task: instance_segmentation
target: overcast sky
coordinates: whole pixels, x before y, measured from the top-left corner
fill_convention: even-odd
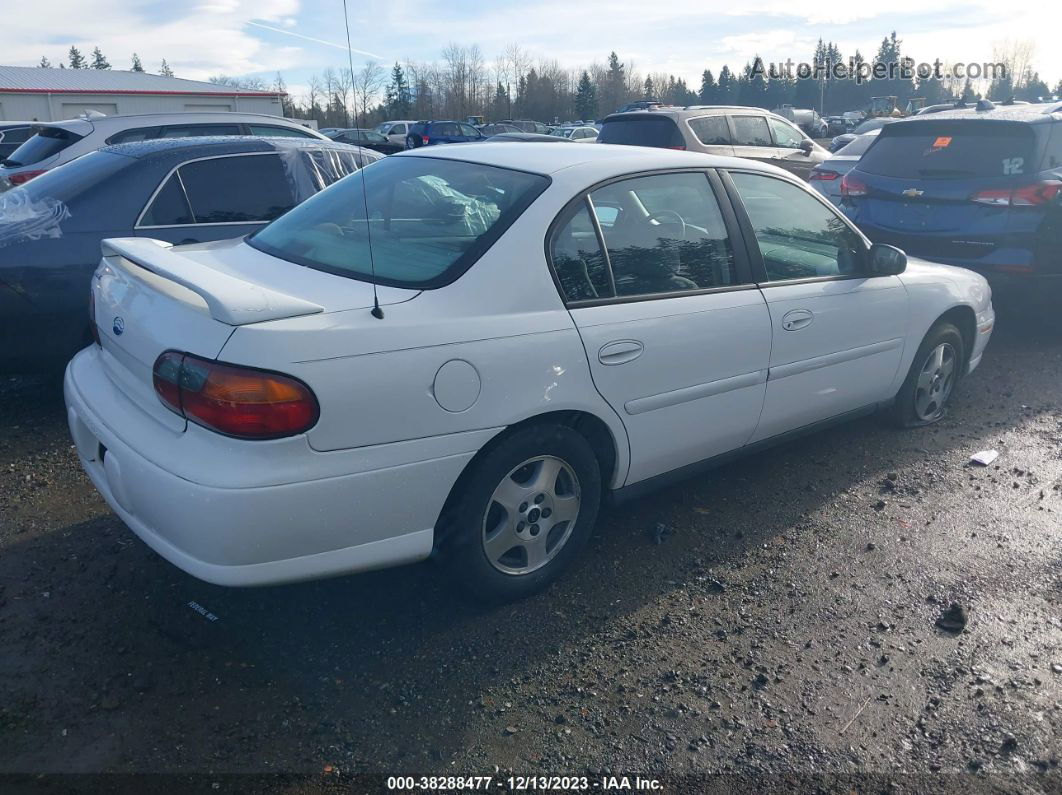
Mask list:
[[[724,62],[737,69],[758,53],[767,61],[808,60],[818,37],[838,42],[847,57],[857,48],[870,58],[884,35],[895,28],[903,40],[904,52],[921,61],[990,61],[994,45],[1007,38],[1036,40],[1033,65],[1052,86],[1062,77],[1062,47],[1057,46],[1062,19],[1062,3],[1006,3],[993,0],[891,0],[887,3],[854,0],[812,3],[801,0],[704,0],[662,3],[643,0],[493,0],[478,2],[459,0],[348,0],[356,69],[369,57],[388,65],[397,60],[434,60],[448,42],[480,45],[489,63],[506,45],[515,41],[535,56],[554,58],[569,67],[604,61],[612,48],[639,71],[674,72],[695,86],[705,66],[716,72]],[[206,0],[188,4],[166,0],[33,0],[31,13],[8,14],[0,31],[0,63],[34,66],[44,54],[57,66],[73,43],[86,55],[98,44],[115,68],[128,69],[132,51],[139,52],[147,71],[156,71],[163,57],[180,77],[203,79],[215,74],[258,76],[270,82],[279,69],[296,93],[312,73],[345,63],[342,0]]]

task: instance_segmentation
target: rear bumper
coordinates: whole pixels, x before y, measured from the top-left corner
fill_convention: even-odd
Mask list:
[[[219,585],[242,586],[290,582],[404,564],[428,557],[433,547],[433,528],[451,487],[474,452],[469,451],[372,469],[373,452],[360,451],[350,473],[274,485],[238,488],[192,482],[152,462],[121,435],[122,413],[111,408],[106,400],[94,402],[92,384],[97,352],[91,347],[76,356],[67,368],[64,383],[69,425],[83,468],[110,507],[152,549],[191,575]],[[311,459],[337,455],[315,453],[306,446],[307,472],[315,470]],[[394,457],[393,444],[376,447],[376,458]],[[173,446],[179,448],[181,434],[176,434]]]

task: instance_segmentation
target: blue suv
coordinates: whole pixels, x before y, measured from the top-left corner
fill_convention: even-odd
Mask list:
[[[1045,279],[1062,283],[1062,104],[999,107],[983,101],[977,110],[955,110],[886,125],[859,162],[841,181],[843,210],[874,242],[892,244],[915,256],[978,270],[998,285],[1043,284]]]
[[[410,125],[406,138],[406,149],[412,149],[425,146],[448,143],[458,143],[484,140],[485,136],[470,124],[456,121],[419,121]]]

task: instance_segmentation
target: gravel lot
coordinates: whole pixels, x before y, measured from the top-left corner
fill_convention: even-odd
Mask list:
[[[1004,314],[981,369],[961,387],[950,416],[930,429],[898,433],[873,417],[733,464],[607,514],[577,569],[549,592],[519,604],[488,610],[455,594],[431,564],[321,582],[254,590],[226,590],[194,580],[155,555],[114,518],[81,473],[66,430],[61,396],[55,380],[0,380],[0,773],[206,773],[206,791],[247,788],[251,779],[228,779],[227,771],[293,775],[256,780],[255,791],[303,792],[335,789],[358,773],[523,774],[647,774],[670,777],[672,789],[700,789],[687,774],[738,773],[758,779],[712,778],[718,788],[768,781],[772,790],[838,789],[846,776],[867,776],[880,791],[1062,791],[1062,334],[1016,312]],[[7,778],[10,790],[98,784],[100,779]],[[969,623],[959,635],[934,625],[953,601],[965,608]],[[1001,454],[987,469],[968,466],[968,456],[989,447]]]

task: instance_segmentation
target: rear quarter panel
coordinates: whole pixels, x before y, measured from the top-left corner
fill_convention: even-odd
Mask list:
[[[312,448],[322,451],[335,451],[482,430],[502,431],[506,426],[553,411],[577,410],[592,414],[606,423],[616,444],[617,466],[611,485],[621,484],[626,475],[629,453],[623,424],[595,389],[581,340],[549,274],[543,243],[548,225],[570,194],[563,192],[557,200],[544,194],[468,272],[446,287],[425,291],[412,300],[386,307],[383,320],[373,318],[367,308],[238,327],[220,355],[223,360],[282,371],[303,379],[314,391],[321,404],[321,420],[307,435]],[[458,410],[444,408],[436,398],[436,375],[447,362],[467,362],[476,373],[461,385],[476,396],[471,406]]]

